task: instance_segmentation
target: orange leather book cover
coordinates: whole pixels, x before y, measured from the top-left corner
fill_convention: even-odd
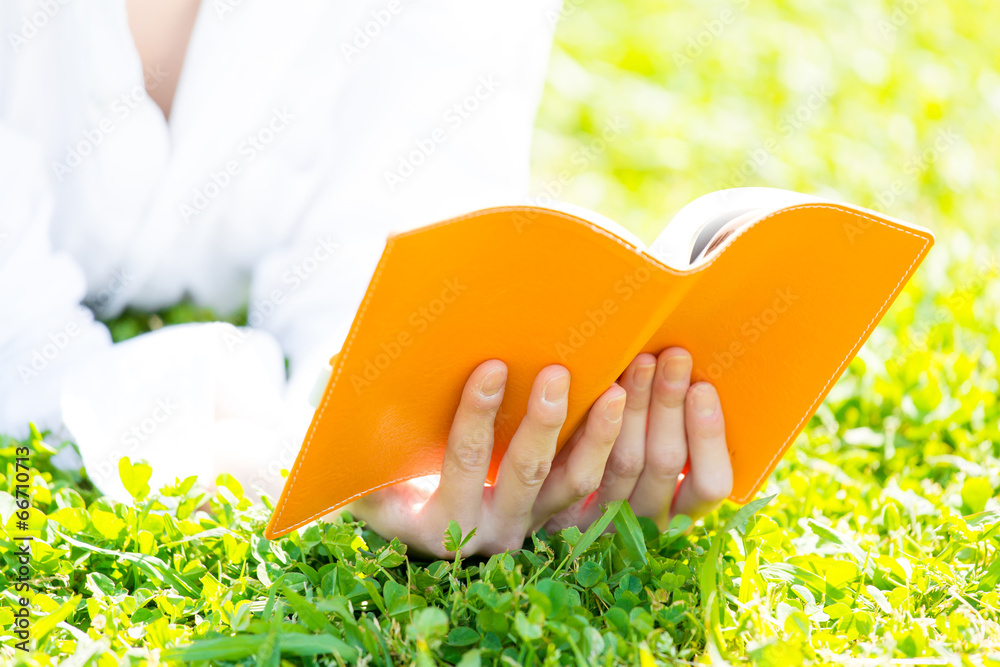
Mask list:
[[[562,446],[594,402],[619,376],[635,355],[681,345],[694,356],[693,380],[711,381],[720,393],[734,474],[733,501],[746,502],[754,495],[894,300],[933,243],[930,231],[851,205],[815,201],[784,207],[763,215],[731,236],[710,259],[684,268],[672,266],[586,215],[542,207],[520,206],[487,209],[390,237],[341,352],[332,359],[332,374],[264,535],[278,537],[379,488],[408,479],[439,473],[449,429],[466,379],[478,364],[493,357],[506,362],[510,378],[497,424],[490,481],[525,411],[532,380],[544,366],[559,363],[571,371],[568,417],[559,439]]]

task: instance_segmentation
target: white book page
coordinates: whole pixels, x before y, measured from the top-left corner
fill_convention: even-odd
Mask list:
[[[820,198],[782,189],[757,187],[749,187],[716,191],[699,197],[684,207],[670,220],[651,246],[647,247],[637,236],[621,225],[606,217],[580,206],[558,201],[548,200],[543,203],[527,200],[526,204],[563,212],[588,221],[622,239],[674,269],[684,271],[700,262],[690,263],[690,256],[694,240],[699,231],[707,222],[727,212],[749,209],[760,210],[746,224],[779,209],[803,203],[825,201]]]
[[[685,269],[698,264],[701,260],[691,263],[690,258],[694,240],[702,226],[721,215],[733,211],[754,210],[754,215],[743,224],[750,224],[761,217],[787,207],[824,200],[818,197],[775,188],[746,187],[716,191],[699,197],[681,209],[670,221],[649,248],[650,253],[671,267]]]

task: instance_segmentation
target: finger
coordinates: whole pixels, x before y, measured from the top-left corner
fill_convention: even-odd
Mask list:
[[[515,533],[519,531],[522,536],[530,521],[532,507],[539,491],[550,470],[556,448],[558,436],[566,417],[570,374],[562,366],[549,366],[542,370],[536,378],[527,404],[527,414],[519,426],[501,462],[491,499],[491,513],[499,526],[506,526]]]
[[[629,497],[644,467],[647,422],[653,377],[656,369],[656,358],[649,354],[639,354],[621,376],[621,385],[627,394],[621,429],[609,456],[597,495],[597,505]]]
[[[707,383],[697,383],[689,390],[686,402],[686,419],[690,457],[690,469],[679,486],[672,514],[685,514],[695,519],[705,515],[719,505],[732,491],[733,478],[731,461],[726,442],[724,420],[719,397],[714,387]]]
[[[467,531],[479,520],[485,482],[490,465],[494,436],[494,421],[502,401],[507,375],[506,366],[497,359],[483,363],[474,370],[466,384],[451,428],[442,466],[440,482],[432,498],[433,508],[446,522],[454,518]]]
[[[566,456],[557,458],[552,470],[544,482],[532,509],[532,526],[540,526],[556,514],[569,508],[580,500],[588,497],[596,491],[600,484],[608,457],[621,429],[626,399],[626,391],[616,383],[597,399],[589,412],[587,422],[571,450],[568,445],[562,450],[570,453]]]
[[[674,347],[663,351],[659,356],[656,375],[653,385],[648,432],[646,442],[646,463],[630,499],[630,504],[637,515],[658,519],[661,515],[668,515],[677,484],[677,480],[685,465],[688,457],[688,448],[685,427],[685,398],[689,388],[692,363],[691,355],[683,349]]]

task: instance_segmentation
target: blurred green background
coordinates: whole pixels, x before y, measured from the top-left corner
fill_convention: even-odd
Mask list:
[[[1000,24],[1000,4],[993,2],[796,2],[605,0],[565,1],[534,144],[535,193],[561,188],[560,199],[584,205],[621,222],[649,242],[676,211],[694,197],[717,189],[758,185],[785,188],[852,202],[930,227],[940,235],[963,230],[970,239],[958,252],[998,244],[997,215],[1000,202],[1000,133],[1000,51],[995,40]],[[588,141],[619,125],[624,127],[602,150],[586,150]]]

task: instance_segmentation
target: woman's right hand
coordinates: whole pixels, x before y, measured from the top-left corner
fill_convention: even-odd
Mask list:
[[[450,520],[457,520],[465,535],[474,528],[478,529],[462,553],[487,555],[521,548],[525,537],[553,517],[595,491],[602,480],[609,455],[621,428],[626,398],[625,390],[615,383],[596,400],[569,456],[560,457],[557,471],[551,471],[559,433],[566,418],[570,374],[563,366],[547,366],[536,376],[528,402],[527,411],[502,460],[494,486],[485,486],[492,453],[495,417],[503,399],[508,371],[502,361],[490,360],[477,367],[466,383],[448,440],[438,488],[430,489],[415,480],[386,487],[351,504],[350,511],[382,536],[398,538],[419,554],[445,558],[450,556],[442,541]]]

